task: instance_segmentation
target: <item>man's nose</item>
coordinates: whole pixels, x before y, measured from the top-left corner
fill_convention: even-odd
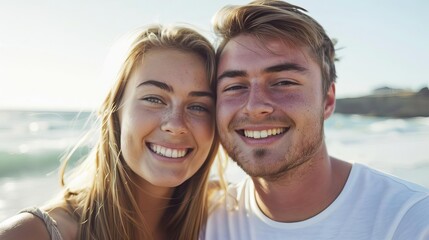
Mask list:
[[[274,108],[270,100],[270,97],[268,91],[262,87],[251,87],[248,97],[247,102],[244,109],[247,114],[254,117],[264,117],[267,115],[271,114],[274,110]]]

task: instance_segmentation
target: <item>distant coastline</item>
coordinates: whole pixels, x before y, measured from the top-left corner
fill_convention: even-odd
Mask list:
[[[344,114],[353,114],[378,117],[398,118],[429,117],[429,90],[427,86],[418,91],[414,91],[403,89],[398,89],[387,87],[383,87],[374,90],[371,94],[365,96],[349,98],[337,98],[335,113]],[[74,116],[78,113],[86,115],[92,114],[92,115],[96,116],[96,111],[89,109],[45,109],[5,108],[0,108],[0,112],[18,112],[32,114],[38,113],[39,114],[61,113],[64,115]]]
[[[414,92],[402,89],[397,89],[386,87],[374,89],[373,94],[361,97],[337,99],[335,112],[343,114],[355,114],[369,116],[383,117],[400,118],[423,117],[429,117],[429,89],[425,87],[418,91]]]

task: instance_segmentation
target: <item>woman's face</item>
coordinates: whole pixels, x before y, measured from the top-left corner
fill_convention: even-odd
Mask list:
[[[210,89],[209,81],[206,76],[205,66],[201,58],[194,54],[172,49],[155,49],[148,50],[139,66],[133,72],[126,87],[119,114],[121,129],[121,149],[123,157],[131,169],[147,183],[155,186],[168,187],[176,187],[192,176],[202,165],[207,157],[214,139],[215,123],[215,107],[214,94]]]

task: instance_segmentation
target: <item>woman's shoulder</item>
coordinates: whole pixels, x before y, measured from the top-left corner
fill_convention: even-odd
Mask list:
[[[58,229],[53,231],[59,232],[60,238],[66,240],[73,239],[77,239],[78,225],[77,221],[65,210],[60,208],[56,208],[46,212],[40,209],[35,208],[31,209],[28,209],[0,223],[0,240],[17,239],[30,239],[41,240],[58,239],[56,238],[51,238],[52,231],[51,227]],[[48,226],[50,221],[54,223],[55,226]],[[46,214],[45,216],[41,216],[42,214]]]
[[[28,212],[24,212],[16,215],[8,219],[7,219],[0,223],[0,239],[4,240],[15,239],[26,239],[45,240],[49,240],[51,239],[48,231],[44,223],[41,219],[34,215]]]
[[[79,227],[78,220],[68,211],[62,208],[55,208],[49,211],[49,215],[56,221],[59,231],[64,240],[71,240],[78,239],[78,231]]]

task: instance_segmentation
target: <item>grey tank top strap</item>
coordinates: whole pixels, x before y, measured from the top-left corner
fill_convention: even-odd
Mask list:
[[[56,221],[49,216],[46,212],[38,208],[34,207],[32,208],[28,208],[21,211],[19,212],[22,213],[30,213],[38,217],[44,222],[47,229],[51,238],[51,240],[63,240],[63,239],[58,229],[58,227]]]

